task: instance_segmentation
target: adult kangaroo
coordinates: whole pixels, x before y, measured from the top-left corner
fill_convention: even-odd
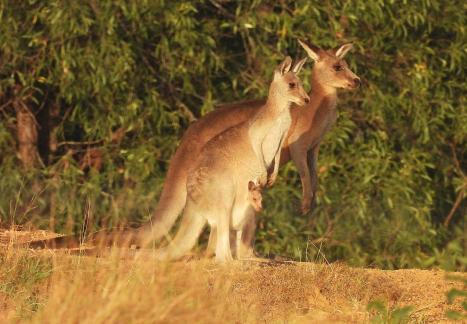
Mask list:
[[[187,253],[195,244],[205,224],[209,222],[211,229],[216,229],[216,240],[215,255],[216,261],[223,262],[232,260],[230,237],[231,230],[242,231],[249,218],[255,214],[249,199],[251,187],[249,183],[253,180],[261,185],[271,184],[277,176],[282,146],[287,135],[292,121],[290,110],[291,105],[302,106],[310,100],[297,76],[306,59],[301,60],[292,68],[292,59],[288,57],[276,68],[268,93],[266,103],[259,108],[251,118],[218,134],[204,146],[194,164],[187,173],[187,197],[179,230],[167,247],[157,250],[155,254],[159,259],[176,259]],[[270,168],[273,172],[268,176]]]
[[[360,80],[348,67],[344,60],[345,56],[352,47],[352,44],[345,44],[334,49],[326,50],[321,49],[311,44],[299,41],[300,45],[304,48],[310,58],[315,61],[311,77],[312,89],[310,93],[311,101],[303,107],[299,108],[292,106],[291,110],[292,122],[289,132],[282,149],[281,165],[292,159],[296,165],[301,178],[303,194],[301,208],[303,213],[309,212],[314,201],[318,182],[317,171],[317,161],[320,143],[323,137],[335,121],[336,115],[337,89],[354,89],[360,86]],[[124,240],[121,237],[134,236],[131,241],[138,244],[149,239],[159,240],[167,234],[186,204],[188,171],[192,168],[204,145],[211,139],[226,129],[241,123],[252,117],[266,100],[252,100],[225,105],[209,113],[191,125],[185,133],[178,148],[171,160],[160,199],[151,219],[138,229],[119,232],[103,233],[106,241]],[[253,219],[244,232],[242,240],[246,250],[252,253],[252,242],[254,235],[255,224]],[[59,242],[39,242],[37,246],[66,246],[67,238]]]

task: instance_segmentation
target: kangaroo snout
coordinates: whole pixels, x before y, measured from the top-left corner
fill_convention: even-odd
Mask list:
[[[302,96],[304,97],[296,98],[299,100],[295,100],[295,104],[297,104],[299,106],[304,106],[304,105],[309,103],[310,102],[310,98],[307,96]]]
[[[346,81],[346,84],[345,88],[350,89],[356,89],[360,87],[361,83],[360,78],[356,77],[357,78],[350,79]]]
[[[308,94],[304,91],[303,92],[301,95],[302,102],[301,103],[302,107],[304,104],[308,104],[310,102],[310,98]]]
[[[353,84],[354,88],[356,88],[360,87],[361,83],[361,82],[360,78],[354,78],[353,80]]]
[[[253,207],[255,211],[259,213],[260,211],[261,213],[263,209],[262,204],[260,201],[258,204]]]

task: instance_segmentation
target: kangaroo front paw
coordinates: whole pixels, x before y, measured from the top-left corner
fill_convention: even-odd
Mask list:
[[[308,213],[315,208],[315,193],[312,193],[311,196],[307,197],[304,197],[302,200],[301,207],[301,211],[303,215],[307,214]]]
[[[266,185],[268,188],[272,187],[275,182],[277,178],[277,176],[270,176],[272,177],[268,178]]]
[[[311,209],[311,200],[309,199],[305,199],[307,200],[303,200],[301,206],[301,211],[303,215],[307,214]]]

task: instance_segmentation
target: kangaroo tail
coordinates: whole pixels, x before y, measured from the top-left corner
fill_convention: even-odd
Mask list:
[[[46,248],[51,249],[76,248],[80,247],[80,240],[79,236],[75,235],[68,235],[47,239],[41,240],[24,243],[14,244],[14,246],[21,247],[26,247],[34,249],[42,249]]]
[[[167,175],[162,193],[156,208],[150,220],[142,226],[136,230],[136,234],[135,235],[140,246],[145,247],[153,241],[158,241],[167,236],[170,230],[185,207],[187,197],[186,180],[187,179],[186,170],[179,168],[175,170],[173,163]],[[178,171],[178,175],[174,173]]]
[[[136,229],[127,228],[125,229],[112,229],[91,234],[86,238],[86,242],[102,247],[112,245],[120,247],[128,247],[134,245],[141,247],[147,247],[151,241],[158,241],[167,235],[185,206],[187,194],[186,186],[188,169],[190,160],[186,157],[188,153],[184,147],[180,147],[173,158],[168,171],[162,193],[158,204],[151,219],[144,225]],[[60,237],[28,243],[29,248],[49,248],[53,249],[64,248],[75,248],[80,247],[81,243],[79,234]]]
[[[166,182],[159,202],[151,220],[142,226],[136,229],[129,228],[123,229],[110,229],[91,234],[86,237],[86,242],[94,246],[102,247],[114,245],[120,247],[129,247],[133,245],[140,247],[147,247],[151,241],[158,241],[167,235],[177,218],[184,208],[186,201],[186,177],[180,177],[172,178],[168,176]],[[80,235],[76,234],[31,242],[27,244],[15,244],[15,246],[27,246],[34,249],[46,248],[53,249],[70,249],[80,247],[82,242]]]
[[[83,245],[95,248],[109,247],[113,245],[122,247],[123,246],[130,246],[137,243],[132,229],[110,229],[112,230],[99,231],[83,237],[80,234],[68,235],[47,239],[34,241],[26,243],[13,244],[17,247],[26,247],[34,249],[69,249],[82,248]]]

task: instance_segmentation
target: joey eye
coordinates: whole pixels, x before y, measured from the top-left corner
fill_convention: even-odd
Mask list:
[[[289,84],[289,88],[292,89],[296,87],[296,83],[292,82],[290,83]]]
[[[341,71],[345,68],[341,65],[339,64],[337,64],[333,66],[334,70],[337,71]]]

